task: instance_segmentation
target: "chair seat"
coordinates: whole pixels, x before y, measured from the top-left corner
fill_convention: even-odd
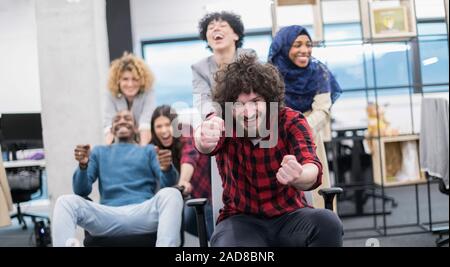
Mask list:
[[[85,238],[83,242],[85,247],[154,247],[156,244],[157,234],[156,232],[152,233],[135,235],[119,236],[114,237],[110,236],[94,236],[90,235],[86,230],[85,232]]]

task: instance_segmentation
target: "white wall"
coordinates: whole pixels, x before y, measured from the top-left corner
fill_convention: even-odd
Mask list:
[[[40,90],[39,81],[35,15],[34,0],[2,0],[0,3],[0,50],[2,54],[0,62],[0,113],[16,113],[37,112],[41,112]]]

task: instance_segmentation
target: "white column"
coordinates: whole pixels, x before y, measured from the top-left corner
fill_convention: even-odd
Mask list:
[[[39,0],[35,2],[37,33],[39,71],[41,94],[43,135],[47,166],[49,196],[53,206],[59,195],[72,193],[72,175],[78,163],[74,160],[73,151],[76,145],[87,143],[94,145],[102,143],[102,135],[101,119],[103,110],[101,97],[106,89],[106,83],[109,62],[105,10],[105,0]],[[95,186],[93,191],[98,192]]]

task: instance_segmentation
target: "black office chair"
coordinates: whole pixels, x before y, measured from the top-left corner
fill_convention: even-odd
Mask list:
[[[449,232],[449,228],[447,225],[446,227],[442,227],[435,229],[432,230],[433,234],[438,234],[439,236],[436,240],[436,245],[439,247],[446,245],[444,244],[449,244],[449,236],[448,238]],[[437,178],[432,176],[427,173],[429,172],[425,172],[427,179],[434,179],[439,181],[439,191],[444,194],[449,195],[449,190],[446,186],[443,180],[444,179]],[[445,238],[444,235],[448,235]]]
[[[21,208],[21,203],[26,202],[32,200],[32,195],[38,192],[40,193],[35,197],[37,198],[43,195],[42,184],[43,184],[42,179],[43,171],[41,167],[32,167],[32,169],[20,170],[20,169],[8,172],[8,178],[11,189],[11,195],[13,202],[16,206],[17,212],[9,217],[13,218],[17,218],[20,225],[22,225],[22,229],[26,230],[28,228],[24,217],[30,217],[34,225],[37,223],[37,219],[42,219],[47,221],[47,225],[51,223],[49,217],[40,215],[23,212]],[[38,179],[38,182],[35,183],[31,182],[23,183],[20,185],[16,185],[17,181],[14,181],[15,176],[21,172],[26,172],[31,177],[25,177],[29,180]]]
[[[92,236],[89,232],[85,230],[85,238],[83,242],[85,247],[155,247],[157,238],[157,232],[151,233],[141,234],[137,234],[121,236]],[[184,218],[183,214],[184,210],[183,209],[181,215],[182,221],[180,229],[180,234],[181,240],[180,247],[184,246]],[[176,188],[182,193],[184,191],[184,187],[178,186],[173,186]],[[86,199],[91,200],[87,196]],[[185,200],[188,198],[184,198]]]
[[[371,155],[365,152],[363,142],[365,138],[364,133],[365,127],[345,130],[333,131],[333,137],[332,141],[326,143],[327,150],[332,152],[329,161],[330,170],[335,174],[336,180],[336,184],[346,189],[345,193],[338,198],[338,201],[352,200],[355,204],[355,212],[350,214],[340,214],[341,217],[347,217],[373,215],[382,215],[382,212],[373,211],[371,212],[364,212],[364,206],[369,198],[376,198],[381,199],[387,202],[391,202],[393,208],[397,207],[398,203],[394,198],[377,192],[378,186],[373,183],[372,162]],[[342,143],[347,140],[351,140],[353,144],[352,146]],[[390,214],[390,211],[386,211],[385,214]]]
[[[192,199],[187,201],[186,204],[187,206],[194,207],[196,212],[197,224],[200,247],[208,247],[208,243],[206,231],[206,223],[205,216],[204,207],[207,201],[207,198],[199,198],[197,199]],[[333,187],[329,188],[323,188],[318,191],[320,195],[324,198],[325,208],[333,211],[333,203],[335,196],[341,194],[343,191],[343,189],[338,187]]]

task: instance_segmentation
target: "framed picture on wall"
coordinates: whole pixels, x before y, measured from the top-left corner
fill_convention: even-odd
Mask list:
[[[395,7],[389,7],[377,8],[373,7],[370,9],[371,25],[372,37],[376,38],[403,37],[412,35],[409,26],[409,19],[407,9],[405,6],[397,6]]]

